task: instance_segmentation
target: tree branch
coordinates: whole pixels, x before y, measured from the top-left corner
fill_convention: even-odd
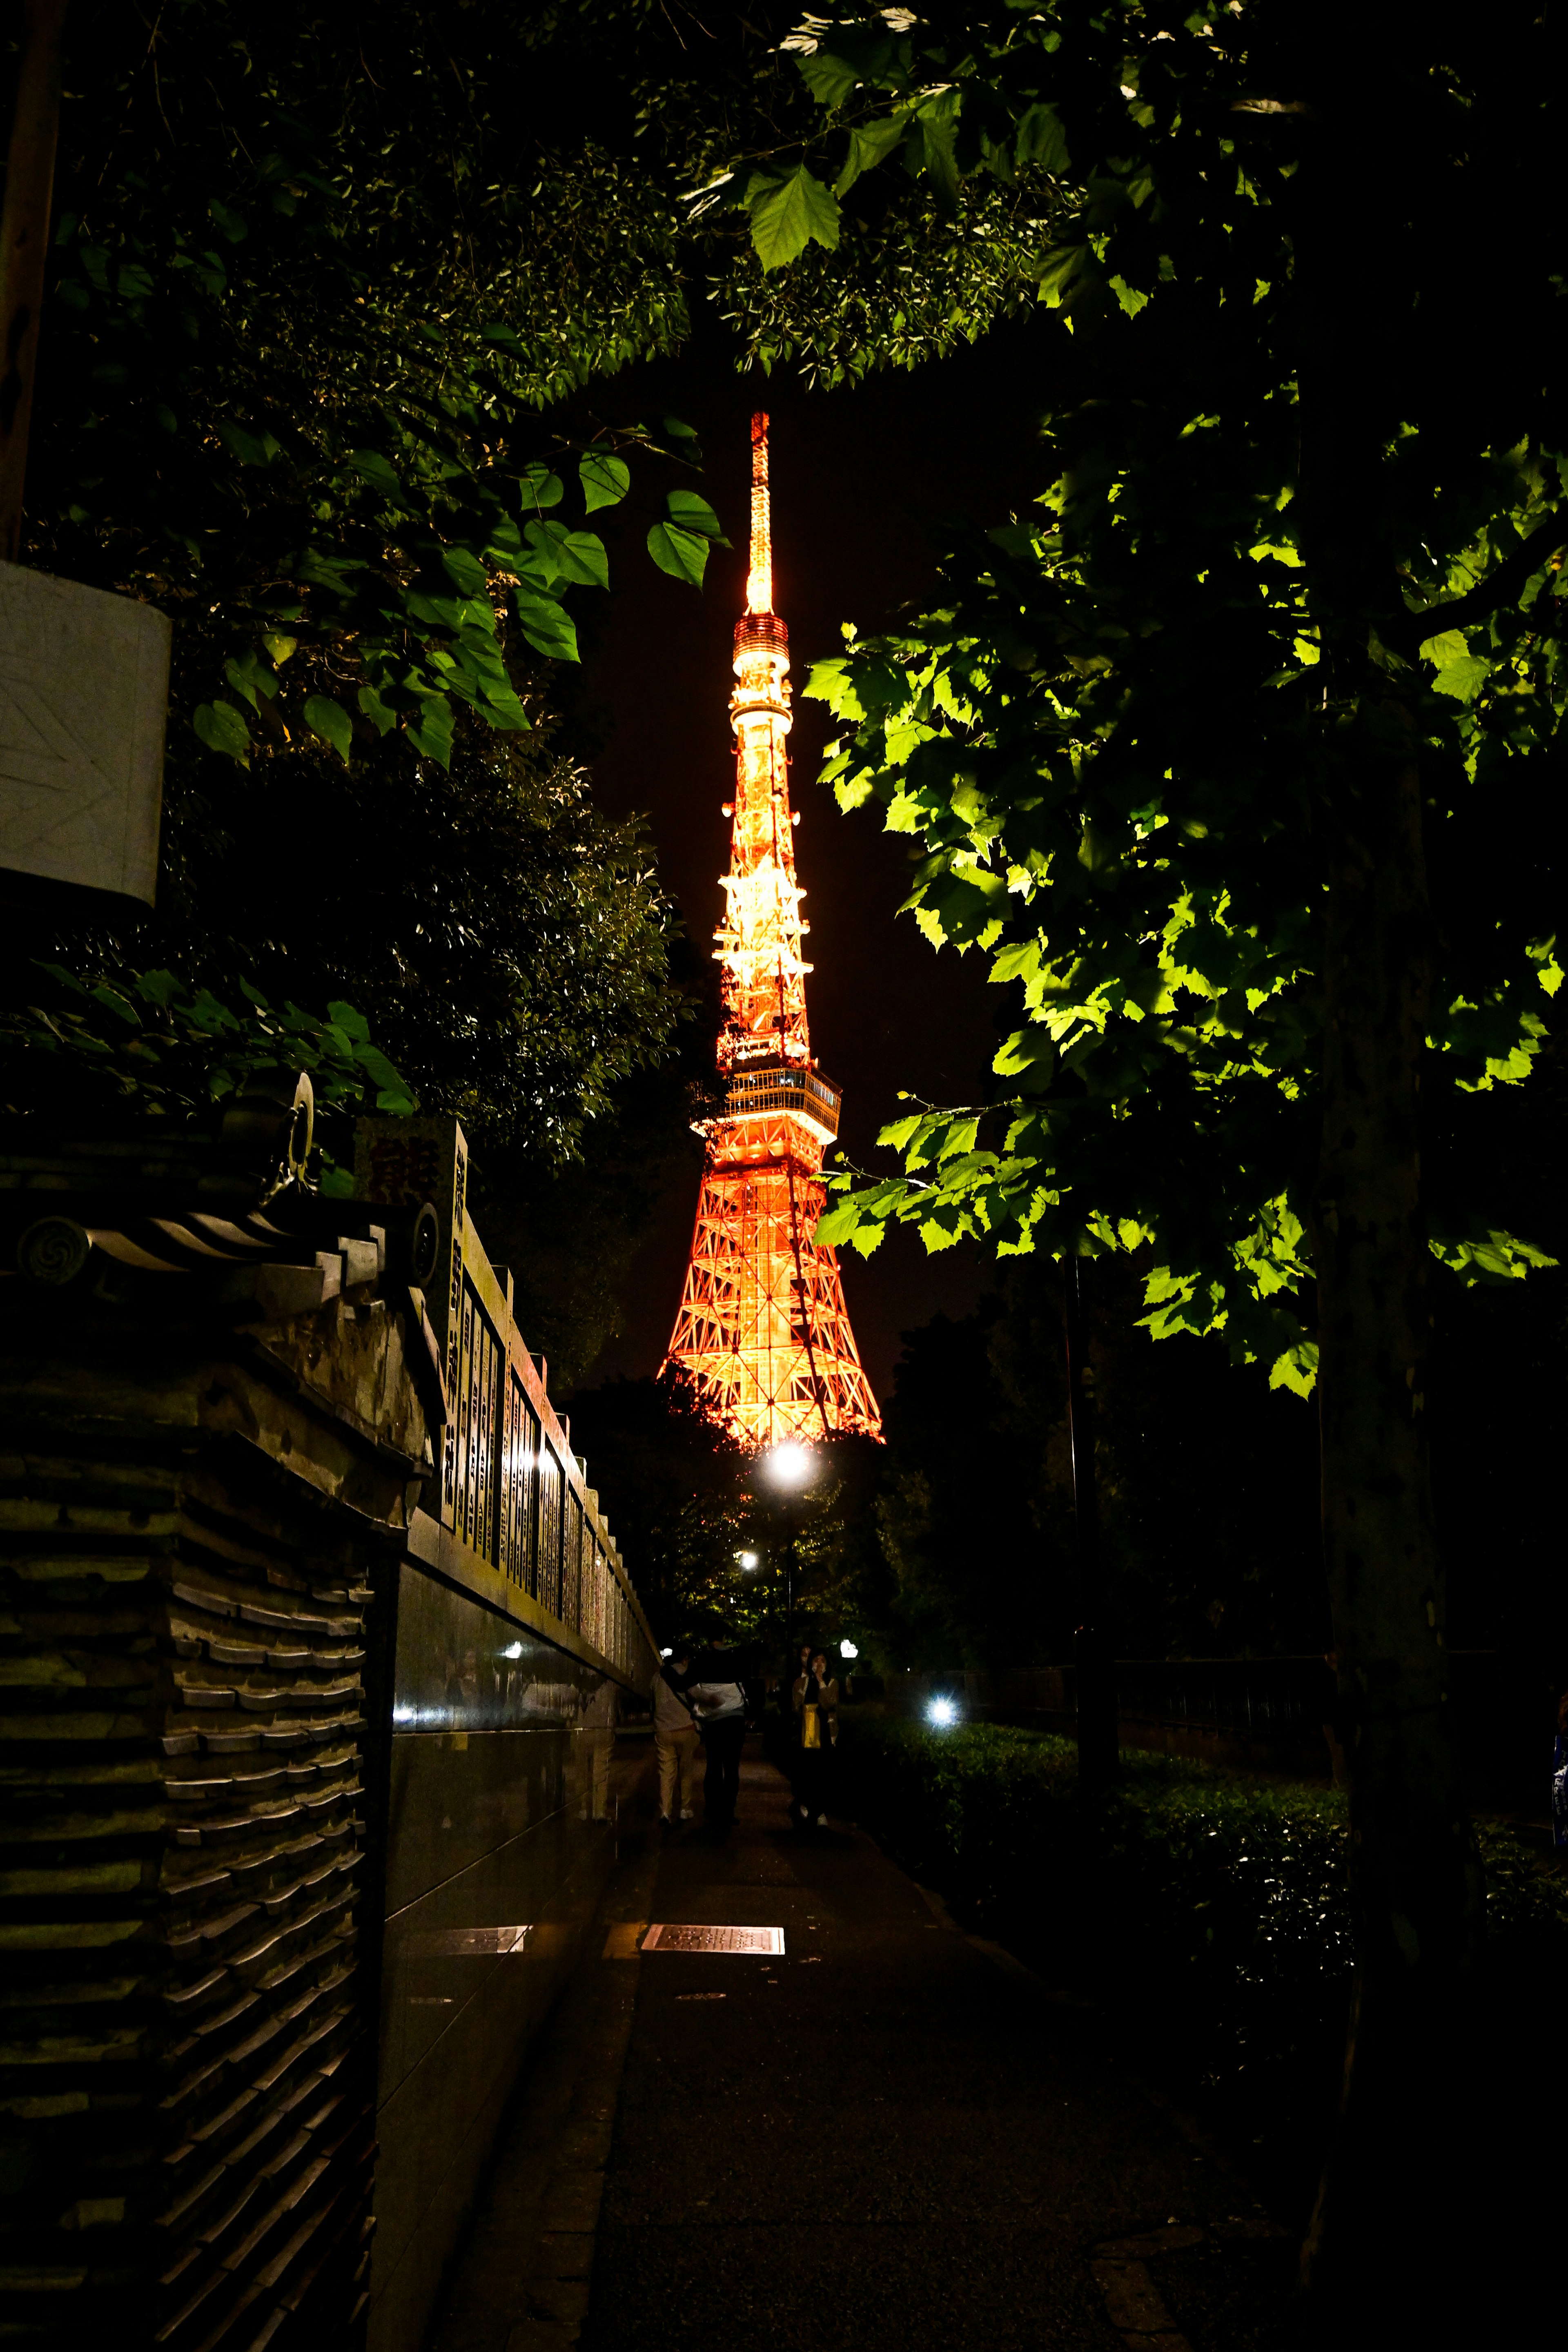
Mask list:
[[[1406,612],[1399,623],[1378,633],[1393,649],[1408,656],[1415,655],[1421,642],[1449,630],[1465,629],[1486,618],[1514,595],[1551,555],[1568,544],[1568,518],[1554,512],[1530,532],[1491,574],[1461,597],[1415,612]]]

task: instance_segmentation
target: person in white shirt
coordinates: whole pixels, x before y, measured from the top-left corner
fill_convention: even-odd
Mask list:
[[[684,1692],[690,1669],[689,1644],[681,1644],[664,1661],[653,1679],[651,1689],[655,1748],[658,1771],[660,1822],[668,1830],[677,1819],[676,1799],[679,1783],[679,1820],[694,1818],[693,1795],[699,1733]]]

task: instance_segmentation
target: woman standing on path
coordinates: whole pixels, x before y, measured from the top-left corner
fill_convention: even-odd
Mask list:
[[[839,1688],[824,1651],[812,1654],[805,1670],[795,1682],[792,1696],[795,1733],[794,1787],[795,1807],[802,1825],[811,1822],[825,1827],[832,1749],[837,1741]]]

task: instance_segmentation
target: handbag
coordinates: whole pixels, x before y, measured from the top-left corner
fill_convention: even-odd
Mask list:
[[[801,1739],[802,1748],[814,1749],[821,1748],[820,1722],[820,1709],[815,1706],[806,1706],[804,1709]]]

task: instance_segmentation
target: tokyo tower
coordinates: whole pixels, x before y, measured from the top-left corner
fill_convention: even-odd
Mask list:
[[[722,1114],[705,1124],[706,1157],[684,1291],[664,1369],[689,1384],[703,1409],[751,1449],[853,1431],[880,1437],[880,1418],[851,1332],[836,1253],[811,1239],[826,1197],[820,1173],[825,1149],[837,1135],[841,1093],[820,1071],[810,1052],[799,906],[785,745],[791,724],[787,628],[773,609],[766,414],[752,416],[751,551],[746,612],[735,628],[731,716],[737,744],[730,873],[721,879],[728,905],[716,938],[725,1019],[716,1055],[726,1094]]]

